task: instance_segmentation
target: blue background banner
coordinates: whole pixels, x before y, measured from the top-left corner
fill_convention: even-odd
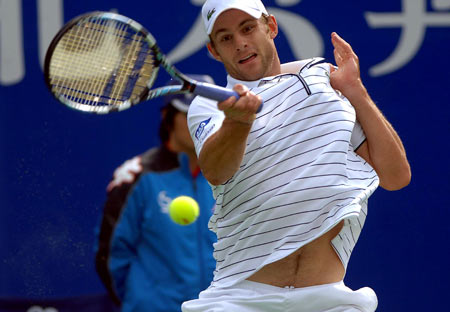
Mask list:
[[[106,186],[115,168],[125,160],[159,143],[158,135],[160,99],[144,103],[123,112],[101,116],[84,114],[60,105],[47,91],[42,74],[42,65],[48,43],[61,26],[74,16],[93,10],[114,11],[133,18],[152,32],[162,49],[182,72],[212,75],[219,85],[225,85],[225,72],[222,65],[210,57],[204,45],[206,39],[199,16],[203,0],[175,1],[100,0],[96,1],[30,0],[18,1],[0,0],[0,297],[47,299],[105,293],[94,269],[95,228],[100,221]],[[449,69],[450,65],[450,0],[399,0],[361,1],[265,0],[268,11],[277,17],[280,29],[276,42],[282,63],[319,55],[334,63],[330,34],[334,30],[350,43],[360,58],[362,79],[374,100],[402,137],[412,168],[412,183],[406,188],[395,193],[378,189],[369,201],[369,213],[363,233],[350,261],[345,281],[352,289],[370,285],[379,296],[379,311],[442,311],[448,309],[447,296],[449,279],[450,203],[449,161],[450,107]],[[157,80],[163,84],[169,77],[163,74]]]

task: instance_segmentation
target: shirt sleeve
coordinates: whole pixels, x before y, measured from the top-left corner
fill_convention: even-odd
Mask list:
[[[222,111],[217,108],[217,101],[212,100],[199,96],[197,96],[191,104],[188,113],[188,125],[191,136],[194,143],[197,156],[199,156],[204,143],[210,136],[220,129],[221,126],[225,117]]]
[[[363,144],[366,139],[365,133],[364,132],[360,124],[355,117],[355,123],[352,132],[350,143],[352,146],[354,151],[355,151]],[[330,82],[328,79],[328,83],[329,87],[333,89],[341,99],[342,100],[348,102],[351,106],[351,103],[341,92],[337,90],[332,87]],[[309,66],[313,66],[319,63],[323,62],[324,59],[316,59],[318,60],[314,60],[313,64]],[[327,75],[329,78],[330,74],[330,71],[327,67]],[[337,69],[336,65],[335,68]]]
[[[366,137],[364,132],[361,126],[357,120],[356,119],[355,124],[352,133],[351,139],[351,143],[353,147],[354,152],[355,151],[366,141]]]
[[[353,151],[356,151],[366,139],[365,133],[364,133],[363,129],[358,121],[355,115],[355,121],[350,140],[350,144],[352,145],[353,149]],[[339,91],[335,90],[342,100],[348,102],[350,106],[352,104],[351,103],[346,97],[342,95]]]

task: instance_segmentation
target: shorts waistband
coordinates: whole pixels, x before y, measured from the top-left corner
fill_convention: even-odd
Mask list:
[[[271,285],[252,281],[247,280],[243,280],[232,287],[234,288],[238,288],[255,291],[262,294],[278,293],[282,293],[297,290],[312,290],[331,287],[340,286],[344,286],[344,282],[342,281],[326,284],[317,285],[298,288],[292,287],[294,286],[280,287]]]

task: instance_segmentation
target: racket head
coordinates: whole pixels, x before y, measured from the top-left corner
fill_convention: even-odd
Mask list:
[[[97,11],[81,15],[68,22],[57,34],[52,41],[47,51],[44,66],[44,75],[47,86],[54,96],[62,103],[71,108],[81,111],[100,114],[123,110],[146,99],[158,73],[160,62],[158,58],[159,49],[153,36],[140,24],[124,16],[109,12],[101,12]]]

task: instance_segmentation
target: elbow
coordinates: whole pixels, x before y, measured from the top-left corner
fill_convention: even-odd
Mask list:
[[[218,170],[218,167],[214,166],[206,166],[199,162],[200,167],[203,175],[206,179],[211,185],[216,186],[224,183],[230,179],[232,177],[226,175],[226,172]]]
[[[207,171],[203,171],[202,169],[202,172],[207,181],[211,184],[215,186],[216,186],[222,183],[220,179],[215,175]]]
[[[216,186],[224,183],[230,178],[223,177],[214,172],[203,172],[203,174],[204,176],[211,185]]]
[[[219,159],[212,161],[208,159],[201,153],[199,158],[198,163],[202,171],[203,176],[207,179],[208,182],[214,186],[220,185],[225,183],[232,177],[239,167],[237,164],[237,168],[231,164],[225,164]]]
[[[394,174],[389,177],[385,178],[380,178],[380,186],[386,190],[390,191],[394,191],[399,190],[409,185],[411,181],[411,171],[409,165],[408,165],[403,168],[404,169],[398,171]]]
[[[222,184],[226,181],[221,182],[223,181],[219,179],[207,179],[212,186],[217,186]]]

